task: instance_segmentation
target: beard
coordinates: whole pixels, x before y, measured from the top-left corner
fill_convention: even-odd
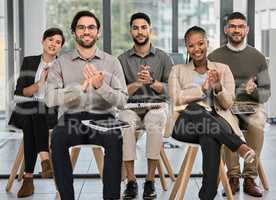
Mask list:
[[[239,35],[239,39],[235,39],[236,35],[234,34],[230,35],[228,35],[228,40],[229,38],[230,42],[237,45],[244,42],[245,36],[246,35]]]
[[[137,39],[133,37],[133,40],[135,44],[141,46],[146,44],[147,42],[148,44],[149,38],[150,37],[146,37],[144,41],[141,42],[137,40]]]
[[[90,48],[94,46],[97,40],[97,38],[93,38],[93,40],[89,43],[85,43],[87,42],[83,41],[81,37],[76,36],[76,41],[81,47],[86,48]]]

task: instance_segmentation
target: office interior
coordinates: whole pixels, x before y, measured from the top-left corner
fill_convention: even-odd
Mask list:
[[[193,25],[201,26],[206,30],[208,35],[210,52],[224,44],[226,40],[223,30],[227,16],[234,11],[239,11],[246,15],[250,29],[247,39],[248,43],[256,48],[265,55],[268,63],[271,80],[271,96],[268,102],[264,105],[268,117],[265,134],[265,140],[261,159],[269,185],[269,190],[265,190],[262,199],[273,200],[276,195],[276,173],[273,169],[276,165],[276,151],[274,147],[276,143],[276,78],[276,46],[276,1],[272,0],[0,0],[0,142],[0,200],[7,200],[16,199],[16,193],[22,183],[15,180],[10,191],[6,192],[6,186],[22,140],[22,132],[8,125],[8,120],[15,105],[13,95],[21,64],[24,56],[37,55],[41,53],[41,39],[43,31],[49,27],[55,26],[61,28],[64,32],[66,39],[62,52],[66,52],[74,47],[74,41],[69,27],[73,16],[77,11],[85,9],[94,12],[99,18],[102,24],[102,31],[97,46],[112,55],[117,56],[133,46],[128,30],[130,15],[139,11],[147,13],[151,17],[153,30],[152,41],[155,46],[163,50],[172,56],[176,62],[184,62],[186,58],[186,50],[184,46],[184,32]],[[82,200],[91,199],[101,199],[102,184],[95,159],[89,148],[82,148],[74,170],[75,180],[74,184],[76,199]],[[166,153],[175,174],[177,175],[184,157],[187,146],[171,138],[165,138],[164,141]],[[41,179],[37,173],[41,170],[38,161],[35,169],[36,177],[36,190],[34,195],[28,199],[58,199],[54,182],[50,179]],[[198,199],[197,195],[202,181],[201,156],[199,152],[196,158],[191,177],[189,181],[184,199],[191,200]],[[135,173],[139,176],[138,183],[142,185],[146,172],[146,161],[144,157],[144,146],[145,140],[143,136],[138,142],[138,159]],[[160,180],[156,178],[156,189],[158,193],[158,200],[168,200],[174,183],[170,178],[166,175],[167,191],[163,190]],[[241,192],[233,197],[238,200],[255,199]],[[222,194],[222,186],[220,183],[216,199],[227,199]],[[143,193],[139,191],[139,200]],[[122,192],[125,185],[122,181]]]

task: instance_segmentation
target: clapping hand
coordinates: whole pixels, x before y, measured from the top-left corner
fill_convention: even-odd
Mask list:
[[[102,86],[104,78],[104,73],[102,71],[98,71],[94,65],[90,63],[87,63],[84,68],[83,74],[85,78],[85,79],[82,85],[82,90],[85,91],[89,88],[93,88],[92,87],[96,89],[100,88]]]
[[[210,87],[214,90],[216,91],[214,92],[218,92],[222,90],[221,79],[222,74],[216,69],[212,69],[208,71],[208,80]]]
[[[247,83],[245,85],[245,90],[247,94],[252,94],[256,89],[257,88],[257,84],[255,83],[256,79],[256,77],[252,77],[254,78],[249,79]]]
[[[208,73],[208,77],[202,86],[202,91],[205,92],[211,89],[215,90],[215,92],[218,92],[222,90],[221,79],[221,74],[218,70],[214,69],[212,69],[207,72]]]
[[[40,77],[39,81],[37,83],[40,89],[42,86],[43,86],[47,79],[48,75],[48,68],[47,68],[43,69],[43,70]]]
[[[142,84],[144,85],[151,84],[153,79],[150,72],[150,66],[146,65],[141,65],[140,68],[141,69],[137,74],[137,82]]]

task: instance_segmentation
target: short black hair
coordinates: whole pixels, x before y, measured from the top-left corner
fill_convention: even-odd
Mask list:
[[[227,19],[227,23],[231,20],[236,19],[240,19],[246,21],[247,21],[247,19],[245,15],[239,12],[234,12],[230,14]]]
[[[186,32],[184,36],[184,40],[186,44],[188,38],[191,33],[201,33],[205,39],[206,37],[207,39],[207,35],[205,30],[201,27],[197,26],[192,26],[194,27],[189,28]]]
[[[63,31],[61,29],[54,27],[50,28],[48,28],[43,34],[42,40],[44,41],[46,38],[51,37],[55,35],[60,35],[62,38],[62,45],[60,46],[63,46],[65,42],[65,38],[63,34]]]
[[[74,17],[71,24],[71,31],[74,32],[75,32],[76,28],[78,22],[81,17],[86,17],[84,16],[90,17],[95,19],[97,25],[97,29],[99,30],[101,25],[100,26],[100,22],[99,20],[94,13],[91,12],[87,10],[82,10],[84,11],[79,11]]]
[[[147,21],[148,24],[151,25],[151,21],[149,16],[147,14],[140,12],[136,13],[131,16],[130,22],[130,26],[132,26],[133,21],[137,19],[145,19],[143,20]]]

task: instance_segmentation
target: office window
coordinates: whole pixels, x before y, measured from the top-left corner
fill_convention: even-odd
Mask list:
[[[268,38],[264,38],[264,32],[267,30],[272,29],[276,29],[276,2],[273,0],[268,0],[264,1],[260,0],[256,0],[255,3],[255,47],[261,51],[264,51],[263,47],[264,49],[265,44],[261,43],[267,40],[266,39]]]
[[[210,53],[214,49],[219,47],[220,39],[220,19],[219,15],[220,11],[219,4],[219,0],[194,0],[192,1],[188,0],[179,1],[178,7],[179,9],[178,26],[179,24],[178,36],[179,52],[186,54],[186,50],[184,44],[184,35],[187,30],[191,27],[196,25],[201,27],[205,29],[207,33],[209,41],[209,49]]]
[[[61,28],[64,32],[65,38],[66,38],[66,42],[64,47],[64,51],[74,48],[74,39],[72,36],[70,28],[72,20],[75,14],[79,11],[84,10],[88,10],[92,12],[98,17],[100,21],[102,26],[103,23],[102,18],[102,1],[100,0],[47,0],[47,7],[46,11],[47,19],[47,27],[53,27],[53,26]],[[102,40],[103,42],[102,36],[97,43],[98,48],[102,48],[103,43]]]
[[[131,15],[137,12],[143,12],[149,15],[151,19],[152,29],[152,41],[155,46],[169,52],[171,51],[172,35],[172,0],[136,0],[128,1],[120,0],[122,1],[115,0],[111,0],[112,12],[112,37],[112,54],[116,56],[120,55],[122,53],[128,49],[132,47],[133,43],[132,39],[129,34],[129,22]]]
[[[0,112],[4,111],[5,109],[5,102],[6,90],[5,86],[6,80],[5,82],[6,73],[6,69],[5,59],[6,53],[5,48],[6,50],[5,43],[5,19],[4,4],[5,4],[4,0],[0,0],[0,97],[1,95],[0,102]]]

